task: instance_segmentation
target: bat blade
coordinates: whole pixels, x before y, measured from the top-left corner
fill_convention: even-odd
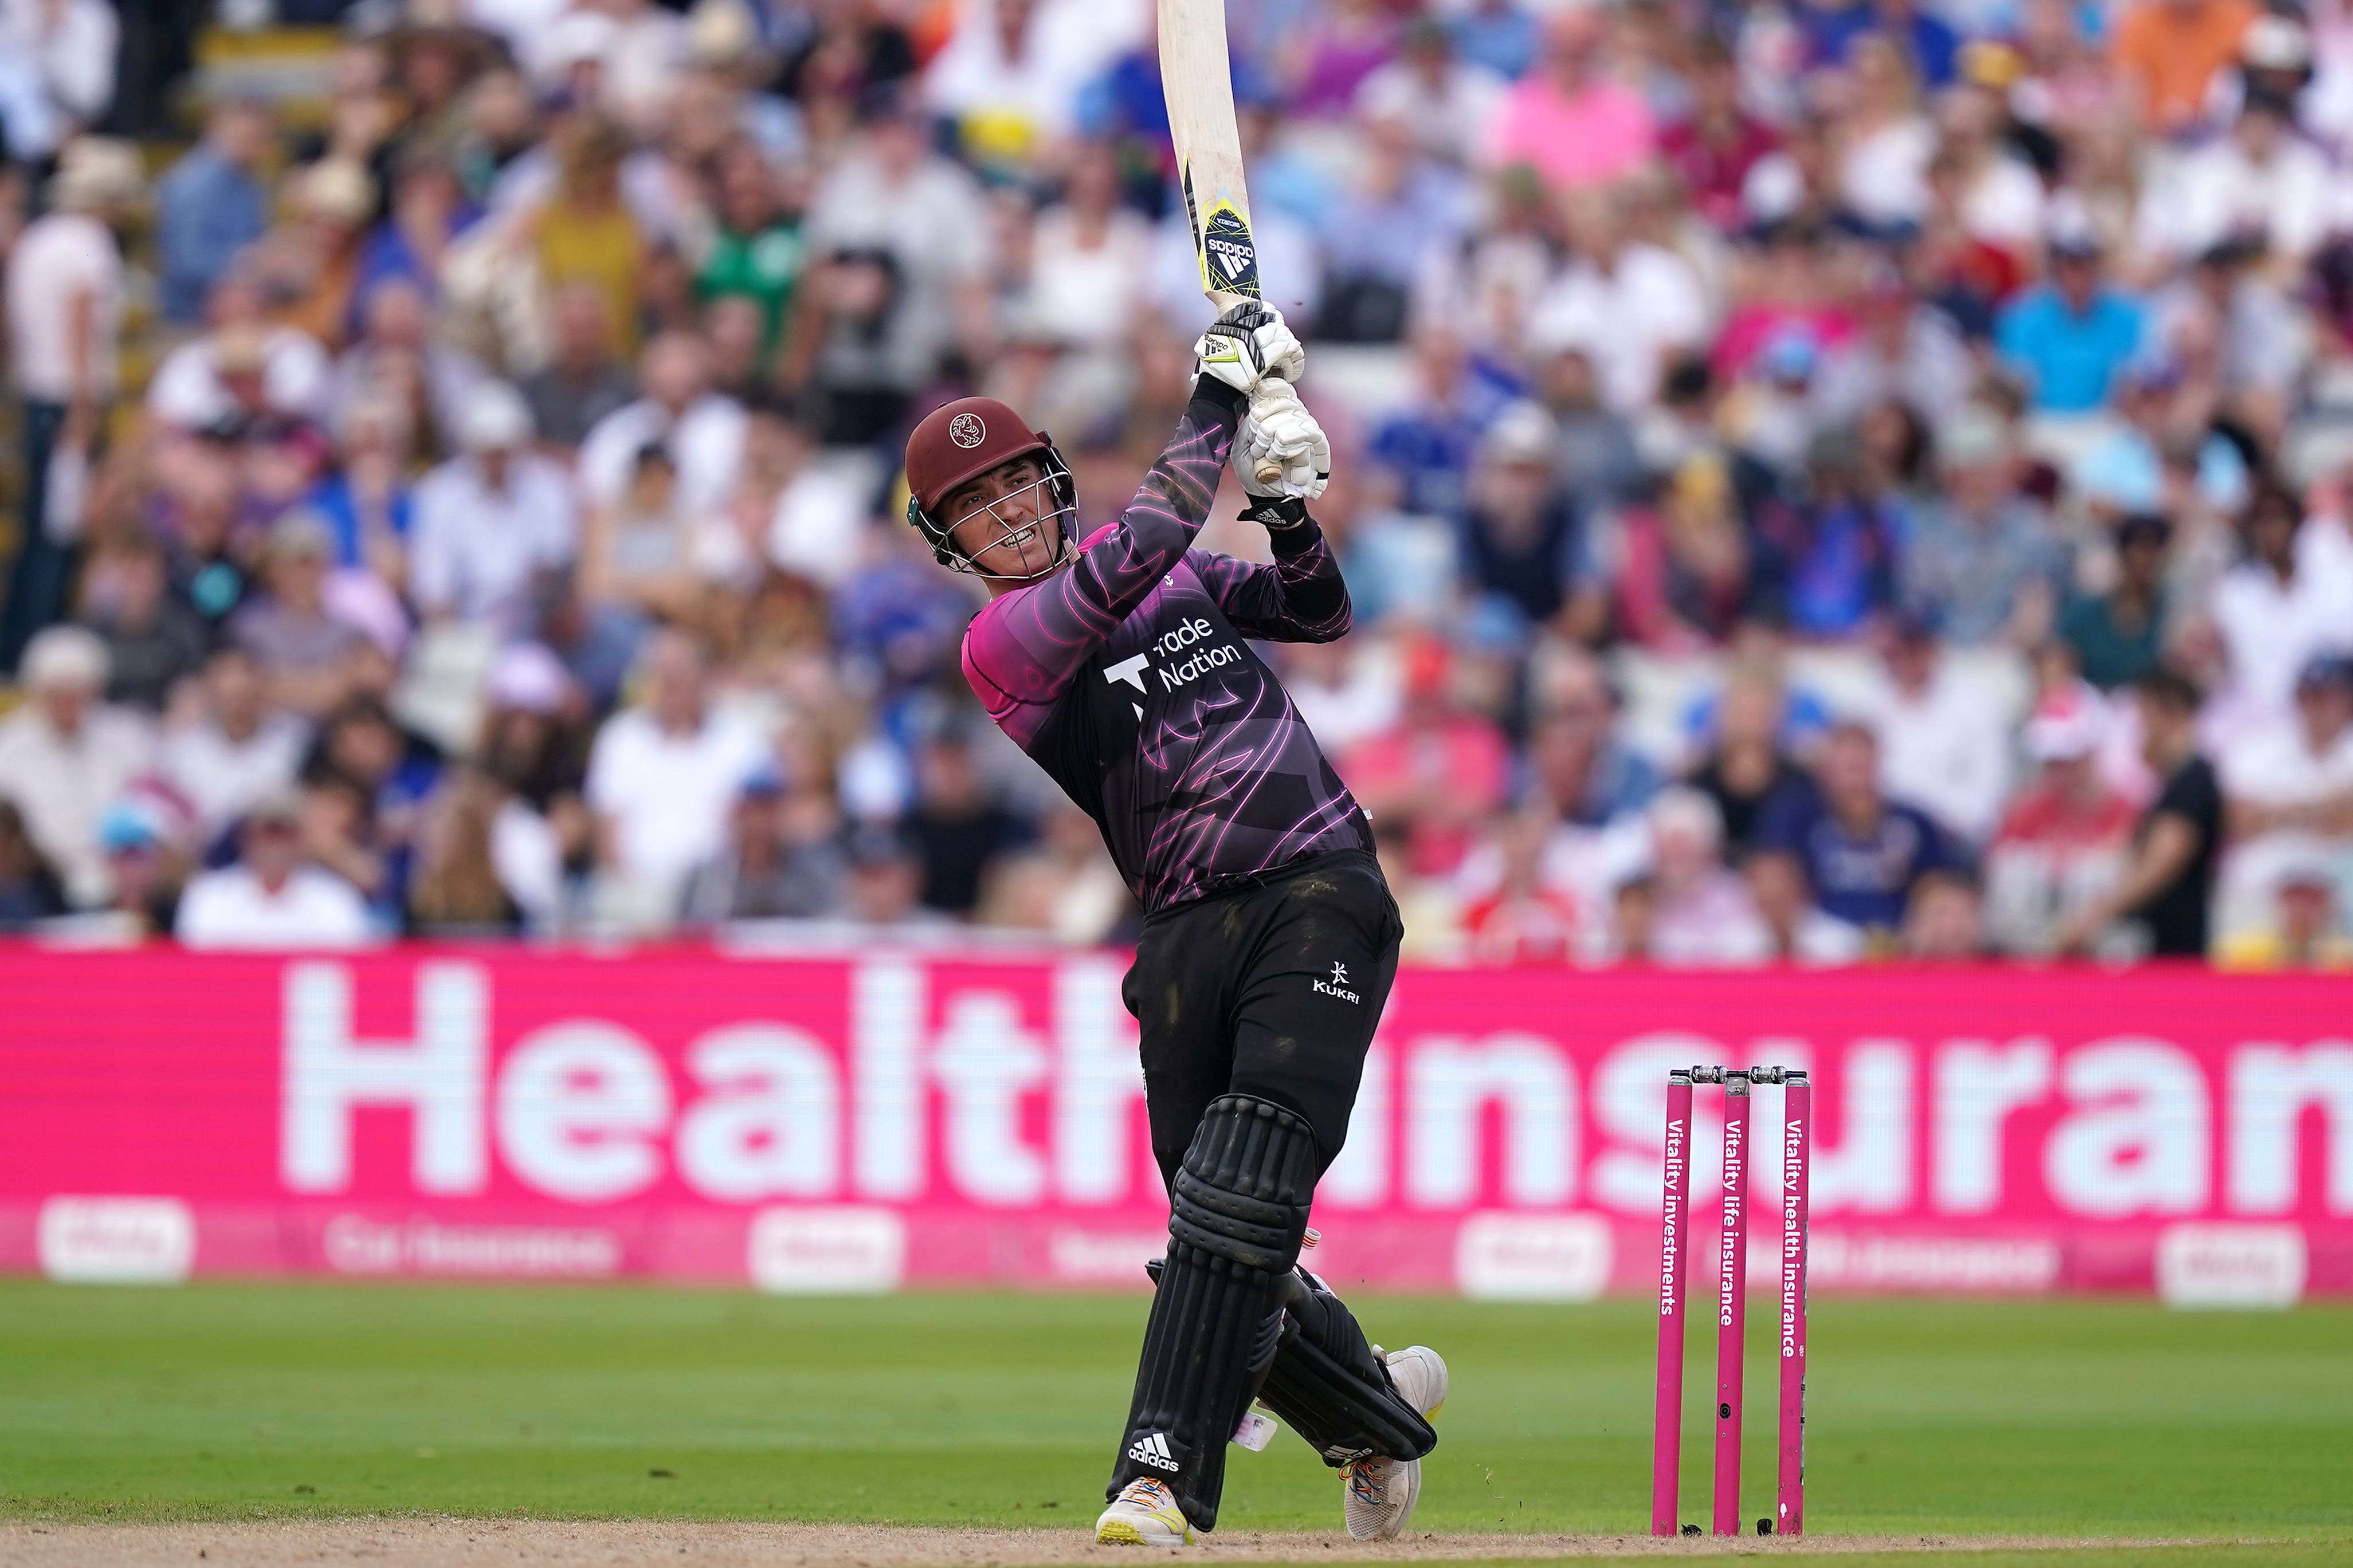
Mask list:
[[[1231,89],[1223,0],[1157,0],[1161,72],[1178,168],[1204,294],[1221,310],[1262,295]]]
[[[1233,100],[1223,0],[1156,0],[1160,66],[1180,181],[1204,294],[1219,313],[1244,301],[1263,300]],[[1268,458],[1256,465],[1256,477],[1263,484],[1281,479],[1281,467]]]

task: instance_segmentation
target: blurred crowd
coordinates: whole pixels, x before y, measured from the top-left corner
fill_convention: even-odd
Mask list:
[[[1374,824],[1421,960],[1736,964],[2071,952],[2327,967],[2353,960],[2353,5],[2314,0],[1249,0],[1228,21],[1265,288],[1311,344],[1304,395],[1335,436],[1335,479],[1320,508],[1356,604],[1346,640],[1267,650]],[[1077,477],[1083,530],[1115,517],[1176,423],[1204,305],[1175,181],[1148,0],[237,0],[215,26],[332,26],[321,96],[274,100],[180,83],[185,126],[116,94],[164,22],[96,0],[0,0],[11,537],[0,632],[0,929],[254,946],[483,936],[1119,942],[1138,918],[1088,822],[986,721],[956,668],[975,586],[938,569],[902,518],[899,443],[929,407],[973,390],[1006,398],[1056,438]],[[1203,543],[1263,555],[1230,494]]]

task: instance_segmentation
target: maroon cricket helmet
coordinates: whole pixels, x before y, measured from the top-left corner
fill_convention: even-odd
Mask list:
[[[906,473],[912,494],[926,511],[936,512],[948,495],[962,485],[1004,463],[1048,450],[1051,443],[1043,433],[1033,431],[1015,410],[997,399],[975,396],[950,401],[925,416],[911,434],[906,449]]]
[[[908,521],[923,534],[941,563],[961,570],[972,571],[972,563],[952,541],[949,523],[938,510],[958,488],[1002,465],[1026,457],[1038,458],[1056,504],[1054,510],[1066,514],[1075,509],[1075,486],[1067,466],[1045,432],[1033,430],[1012,407],[994,398],[972,396],[947,403],[925,416],[909,436],[904,468],[909,487]]]

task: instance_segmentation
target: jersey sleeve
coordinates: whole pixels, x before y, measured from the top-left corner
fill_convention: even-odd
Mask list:
[[[1174,437],[1118,521],[1083,550],[1071,567],[1040,583],[1003,595],[979,612],[965,633],[962,661],[968,680],[999,727],[1026,749],[1072,679],[1107,638],[1182,559],[1208,515],[1240,421],[1240,395],[1207,378],[1199,383]]]
[[[1346,634],[1352,624],[1352,605],[1337,563],[1320,530],[1312,521],[1302,527],[1272,533],[1275,563],[1264,566],[1196,548],[1186,558],[1235,627],[1246,637],[1274,642],[1330,642]]]

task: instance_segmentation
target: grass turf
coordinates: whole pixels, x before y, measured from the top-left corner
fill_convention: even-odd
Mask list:
[[[1078,1525],[1092,1519],[1124,1410],[1144,1297],[913,1295],[871,1300],[800,1300],[633,1289],[205,1284],[165,1292],[79,1288],[0,1281],[0,1517],[94,1520],[239,1518],[392,1510]],[[2342,1561],[2353,1542],[2353,1310],[2316,1307],[2284,1315],[2179,1315],[2141,1303],[1822,1300],[1813,1308],[1808,1510],[1813,1533],[1961,1533],[2305,1540]],[[1439,1346],[1454,1373],[1415,1528],[1638,1532],[1646,1527],[1653,1320],[1641,1300],[1562,1308],[1377,1299],[1360,1304],[1375,1338]],[[1233,1452],[1223,1522],[1229,1529],[1335,1526],[1337,1480],[1287,1435],[1264,1455]],[[1771,1509],[1774,1395],[1770,1311],[1752,1310],[1746,1514]],[[1694,1330],[1688,1363],[1683,1517],[1704,1522],[1714,1336]],[[2322,1561],[2285,1542],[2232,1554],[2246,1564]],[[2187,1561],[2143,1550],[2116,1562]]]

